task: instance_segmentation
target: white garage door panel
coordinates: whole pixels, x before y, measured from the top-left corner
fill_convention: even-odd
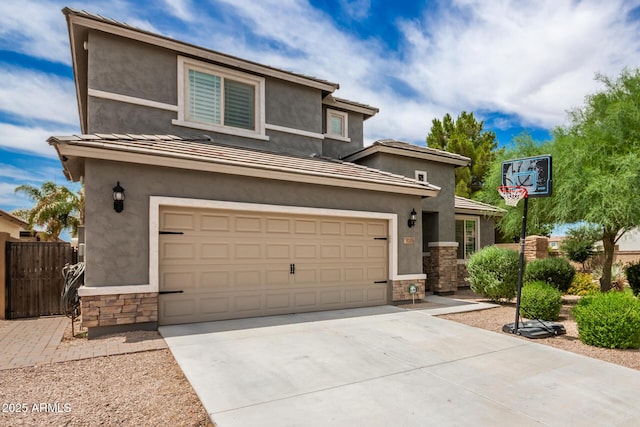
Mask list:
[[[386,304],[387,299],[388,259],[388,242],[379,238],[387,238],[387,222],[382,220],[316,217],[281,214],[248,214],[244,212],[167,207],[160,210],[160,230],[184,234],[161,234],[159,243],[160,269],[160,291],[184,291],[180,293],[161,294],[159,306],[159,323],[170,324],[195,322]],[[290,267],[295,264],[295,274],[291,274]]]

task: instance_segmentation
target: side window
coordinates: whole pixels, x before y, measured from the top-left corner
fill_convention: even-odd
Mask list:
[[[330,109],[326,109],[326,135],[331,138],[347,141],[349,141],[348,130],[348,113]]]
[[[467,259],[475,252],[480,248],[478,248],[479,240],[478,242],[479,222],[477,218],[467,217],[468,218],[461,217],[457,217],[455,223],[455,230],[456,242],[458,243],[457,254],[457,258],[463,260]]]

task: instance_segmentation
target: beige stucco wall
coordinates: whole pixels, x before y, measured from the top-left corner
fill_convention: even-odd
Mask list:
[[[8,233],[11,237],[16,238],[16,239],[20,237],[19,232],[24,229],[20,226],[4,219],[0,217],[0,233]]]

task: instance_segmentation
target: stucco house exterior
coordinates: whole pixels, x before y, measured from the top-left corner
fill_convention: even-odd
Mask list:
[[[468,163],[469,158],[387,139],[364,148],[363,124],[378,112],[377,108],[336,97],[339,84],[266,66],[164,37],[86,12],[64,8],[70,40],[82,135],[56,136],[47,140],[57,151],[67,178],[85,183],[85,229],[83,245],[86,265],[84,286],[80,288],[83,324],[89,328],[89,336],[125,328],[155,328],[160,325],[388,304],[411,299],[410,289],[416,288],[418,299],[429,289],[436,292],[454,292],[457,284],[456,214],[477,224],[461,254],[493,242],[493,216],[500,210],[453,196],[454,169]],[[123,189],[124,201],[113,202],[116,189]]]
[[[20,238],[20,232],[28,230],[28,223],[7,212],[0,210],[0,232],[8,233],[11,238],[18,239]]]

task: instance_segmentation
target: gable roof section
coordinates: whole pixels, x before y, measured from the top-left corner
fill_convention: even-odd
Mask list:
[[[132,26],[122,22],[85,11],[65,7],[61,12],[66,16],[69,36],[81,127],[83,131],[87,129],[86,114],[88,91],[88,81],[87,74],[88,62],[84,44],[87,40],[87,33],[91,29],[123,37],[174,51],[178,54],[184,55],[257,75],[274,78],[314,88],[322,91],[323,97],[339,89],[339,84],[314,77],[261,64],[177,40]],[[365,110],[364,114],[375,115],[378,111],[372,107],[360,108],[357,103],[347,102],[343,105],[351,111]]]
[[[329,92],[339,89],[339,84],[314,77],[261,64],[216,51],[173,39],[169,37],[157,34],[132,26],[122,22],[85,11],[65,7],[62,11],[67,17],[70,30],[72,26],[91,28],[173,50],[186,54],[190,54],[226,65],[257,73],[314,87]]]
[[[344,160],[353,161],[378,153],[386,153],[428,160],[436,162],[451,164],[457,167],[467,166],[470,162],[470,158],[445,151],[416,145],[405,142],[389,139],[375,141],[371,146],[364,148],[343,158]]]
[[[365,104],[360,103],[332,96],[333,95],[329,94],[323,100],[323,104],[332,107],[340,108],[361,113],[363,114],[365,120],[373,116],[379,112],[378,108]]]
[[[91,158],[220,173],[351,188],[434,197],[438,195],[440,188],[434,185],[360,165],[333,159],[314,157],[300,157],[216,144],[206,139],[187,139],[171,135],[93,134],[56,137],[50,137],[47,142],[55,147],[62,162],[67,178],[77,181],[84,173],[84,158]]]
[[[479,214],[491,216],[503,216],[507,211],[504,209],[488,204],[476,201],[471,200],[460,196],[455,196],[455,213],[460,214],[466,214],[479,215]]]
[[[25,229],[29,228],[28,227],[28,223],[17,217],[1,209],[0,210],[0,219],[3,220],[10,222]]]

